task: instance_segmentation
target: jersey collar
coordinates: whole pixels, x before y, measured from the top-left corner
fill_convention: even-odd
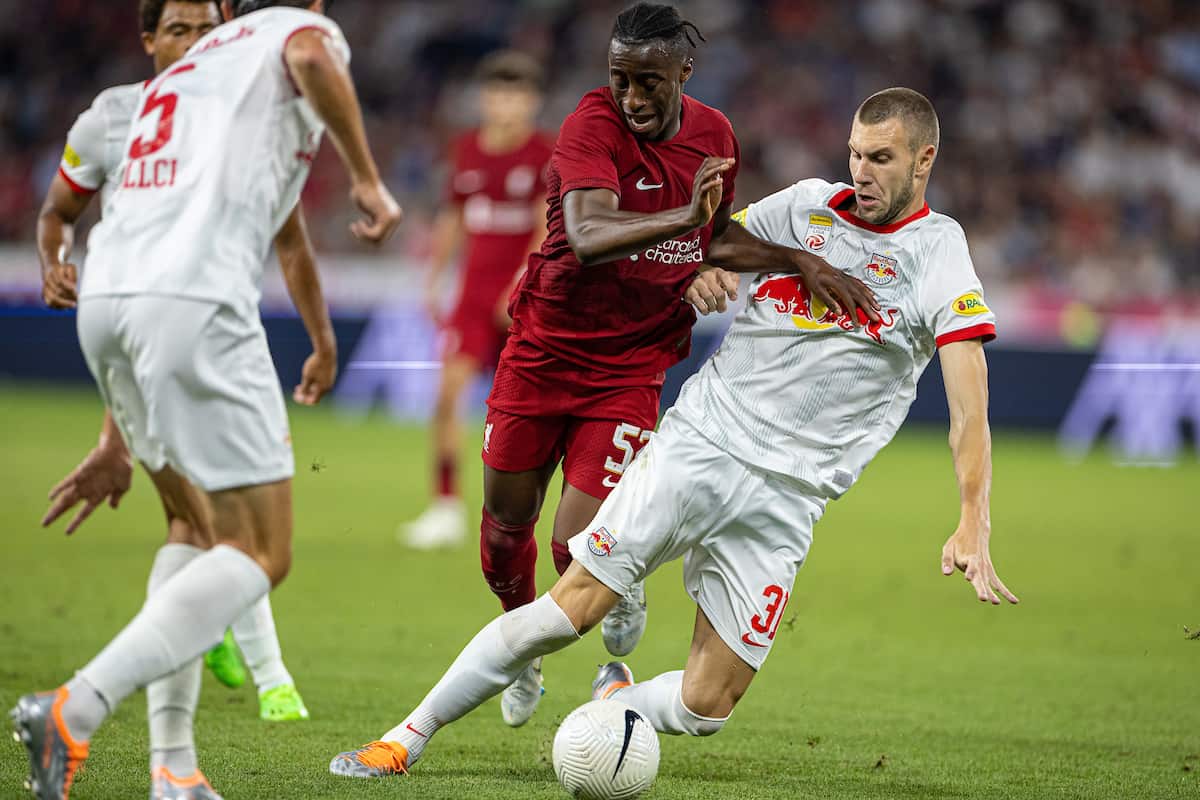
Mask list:
[[[847,188],[834,195],[827,204],[839,217],[853,225],[875,233],[888,234],[896,232],[905,226],[928,215],[931,212],[927,202],[922,208],[905,218],[885,225],[877,225],[864,220],[843,207],[854,195],[853,189]]]

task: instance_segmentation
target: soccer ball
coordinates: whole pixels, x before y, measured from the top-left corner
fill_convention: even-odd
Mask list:
[[[651,786],[658,772],[660,749],[657,734],[648,721],[632,708],[615,700],[596,700],[581,706],[568,715],[559,727],[553,743],[553,767],[560,783],[571,796],[585,800],[628,800],[639,796]]]

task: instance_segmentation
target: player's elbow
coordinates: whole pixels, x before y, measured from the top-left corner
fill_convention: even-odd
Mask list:
[[[585,226],[567,226],[566,236],[568,244],[576,258],[582,266],[586,267],[601,263],[605,260],[600,249],[596,246],[584,227]]]

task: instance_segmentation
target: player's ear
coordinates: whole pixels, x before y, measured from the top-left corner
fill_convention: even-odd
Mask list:
[[[926,177],[930,173],[938,151],[934,145],[929,144],[919,149],[917,153],[914,174],[920,177]]]
[[[694,68],[694,63],[693,58],[687,57],[684,62],[681,71],[680,83],[682,84],[687,82],[693,74]]]
[[[144,32],[140,34],[144,51],[147,56],[153,57],[155,53],[155,33]]]
[[[221,14],[223,21],[228,22],[234,18],[234,10],[231,0],[221,0],[220,6]]]

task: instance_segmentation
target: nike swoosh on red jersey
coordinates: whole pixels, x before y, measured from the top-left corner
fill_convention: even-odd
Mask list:
[[[742,640],[745,644],[756,647],[764,648],[768,647],[768,645],[757,642],[751,639],[749,633],[743,633]]]

